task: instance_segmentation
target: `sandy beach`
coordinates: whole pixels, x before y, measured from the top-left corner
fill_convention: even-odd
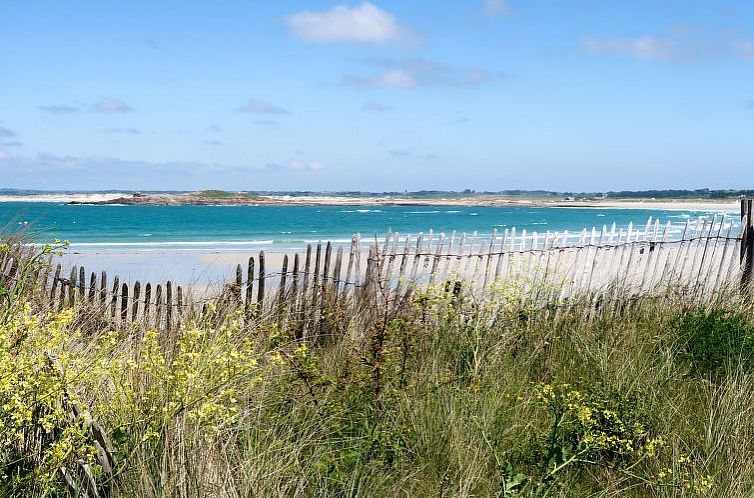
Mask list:
[[[29,202],[52,203],[90,202],[106,201],[118,198],[129,194],[119,193],[98,193],[62,194],[50,193],[48,194],[16,195],[0,195],[0,202]]]
[[[474,195],[465,197],[427,198],[392,196],[349,196],[315,194],[298,196],[286,195],[261,195],[242,205],[309,206],[441,206],[449,207],[470,206],[517,206],[540,207],[603,208],[642,209],[696,211],[739,211],[739,203],[738,199],[724,200],[693,199],[663,200],[647,199],[625,200],[576,200],[572,201],[548,199],[486,195]],[[0,195],[0,202],[94,203],[111,201],[132,195],[121,193],[103,193],[14,195]]]

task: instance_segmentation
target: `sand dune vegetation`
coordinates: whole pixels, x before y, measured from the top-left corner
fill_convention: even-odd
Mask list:
[[[168,333],[134,327],[115,332],[105,319],[87,313],[86,305],[50,312],[29,283],[55,245],[36,253],[27,250],[18,281],[0,283],[0,493],[4,496],[227,496],[453,496],[546,497],[596,496],[659,497],[704,496],[746,497],[754,493],[754,361],[754,300],[735,289],[702,302],[680,287],[641,297],[620,296],[596,303],[589,295],[574,296],[563,302],[535,302],[516,292],[516,282],[497,282],[496,298],[480,298],[464,287],[458,294],[439,287],[416,293],[406,303],[325,302],[314,333],[302,338],[299,325],[274,313],[252,314],[221,298],[208,305],[205,315],[184,317],[181,327]],[[24,244],[10,239],[1,245],[4,253],[24,251]]]

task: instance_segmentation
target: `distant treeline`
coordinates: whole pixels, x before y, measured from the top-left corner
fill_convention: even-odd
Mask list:
[[[631,190],[592,192],[562,192],[542,190],[527,190],[517,189],[494,191],[477,191],[470,189],[459,191],[432,190],[371,192],[363,191],[275,191],[251,190],[241,191],[244,193],[260,195],[284,195],[300,197],[323,194],[350,197],[379,196],[387,196],[417,198],[423,199],[430,198],[442,198],[465,197],[480,195],[492,195],[513,197],[540,198],[607,199],[634,199],[638,198],[673,199],[730,199],[744,196],[749,197],[754,196],[754,189],[712,189],[705,188],[693,190],[677,189],[653,190]],[[63,190],[57,191],[16,189],[0,188],[0,195],[78,194],[85,193],[100,194],[120,192],[125,193],[136,193],[131,190],[108,190],[86,191]],[[168,194],[187,193],[187,191],[142,191],[142,193],[157,194]],[[217,194],[227,194],[227,192],[217,190],[207,191]]]
[[[677,189],[657,190],[643,190],[633,191],[629,190],[594,192],[562,192],[543,190],[529,190],[515,189],[495,191],[477,191],[470,189],[459,191],[432,190],[371,192],[361,191],[334,191],[330,192],[302,191],[281,192],[277,191],[253,191],[253,193],[261,195],[281,195],[302,196],[323,194],[352,197],[375,196],[389,196],[417,198],[440,198],[465,197],[479,195],[493,195],[515,197],[594,199],[600,199],[604,198],[615,199],[653,198],[660,199],[729,199],[744,196],[754,196],[754,189],[744,190],[714,190],[705,188],[692,190]]]

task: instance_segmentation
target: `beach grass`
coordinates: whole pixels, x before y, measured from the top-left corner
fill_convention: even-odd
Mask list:
[[[753,298],[732,290],[703,301],[681,288],[643,297],[620,296],[596,306],[592,296],[581,296],[562,303],[534,303],[511,295],[494,301],[464,291],[458,296],[435,289],[415,294],[403,305],[323,302],[313,336],[300,338],[300,323],[277,310],[259,317],[220,299],[204,317],[185,317],[181,328],[164,334],[135,327],[116,332],[82,306],[57,313],[45,311],[31,288],[4,302],[5,317],[0,327],[0,424],[0,490],[5,497],[66,495],[61,471],[87,462],[98,485],[116,497],[197,496],[394,496],[609,497],[751,496],[754,491],[754,376],[751,355],[754,338]],[[72,420],[61,406],[63,398],[105,428],[113,444],[114,470],[110,475],[99,465],[86,421]],[[60,363],[60,371],[50,370],[50,358]]]

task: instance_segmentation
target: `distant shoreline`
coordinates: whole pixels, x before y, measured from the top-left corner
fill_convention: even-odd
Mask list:
[[[558,207],[575,208],[646,209],[695,211],[737,211],[739,205],[737,199],[723,200],[693,199],[637,199],[567,200],[501,196],[482,194],[451,198],[436,197],[426,199],[396,196],[354,196],[317,194],[307,195],[253,195],[229,194],[221,197],[205,196],[197,193],[161,194],[148,194],[136,196],[124,193],[94,193],[72,194],[0,195],[0,202],[47,202],[69,204],[98,205],[174,205],[239,206],[438,206]]]

